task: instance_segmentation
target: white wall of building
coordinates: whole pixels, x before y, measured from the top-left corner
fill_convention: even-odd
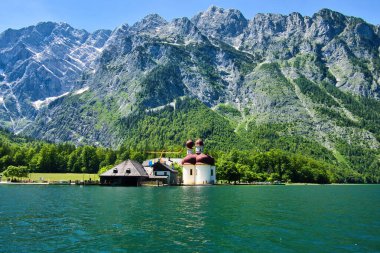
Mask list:
[[[215,166],[213,166],[205,164],[198,164],[196,165],[183,165],[183,184],[188,185],[194,185],[211,184],[216,183],[216,175]],[[192,175],[190,175],[190,171],[192,168]],[[211,175],[211,170],[213,170],[213,175]]]
[[[205,164],[197,164],[196,167],[196,177],[195,184],[206,184],[215,183],[215,166],[213,166]],[[213,176],[211,176],[211,170],[213,170]]]
[[[183,165],[183,173],[182,171],[183,184],[187,185],[191,185],[195,184],[195,166],[190,164],[191,165]],[[192,170],[192,175],[190,175],[190,170]]]

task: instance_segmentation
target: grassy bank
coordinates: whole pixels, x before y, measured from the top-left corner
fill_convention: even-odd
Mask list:
[[[87,180],[99,180],[99,176],[96,174],[92,174],[72,173],[30,173],[28,177],[29,178],[23,178],[23,180],[27,180],[29,179],[33,181],[58,181],[62,180],[67,181],[72,180],[70,181],[80,180],[78,181]],[[1,181],[5,181],[8,179],[3,177]]]

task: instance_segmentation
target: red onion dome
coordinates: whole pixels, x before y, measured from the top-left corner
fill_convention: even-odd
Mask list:
[[[200,154],[196,156],[196,164],[201,164],[214,165],[215,163],[215,159],[212,157],[208,155],[204,154]]]
[[[194,147],[194,143],[193,140],[189,139],[186,143],[186,147],[189,149],[192,149]]]
[[[190,164],[195,165],[196,163],[196,155],[194,154],[189,154],[182,160],[181,164],[182,162],[182,165],[186,164]]]
[[[195,143],[196,146],[203,146],[204,144],[202,139],[198,139]]]

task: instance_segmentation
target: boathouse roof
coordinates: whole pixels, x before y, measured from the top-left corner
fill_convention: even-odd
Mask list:
[[[124,161],[116,166],[100,175],[100,177],[105,176],[110,177],[108,176],[123,177],[148,177],[148,175],[143,166],[139,163],[135,161],[131,160],[126,160],[128,161]]]

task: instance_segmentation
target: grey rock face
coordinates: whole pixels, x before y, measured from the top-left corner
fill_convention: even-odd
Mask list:
[[[240,11],[232,9],[225,10],[221,8],[215,6],[211,6],[207,11],[200,13],[190,20],[204,33],[208,36],[214,37],[218,39],[224,38],[226,40],[230,43],[234,43],[234,40],[229,39],[240,36],[244,31],[247,27],[249,21],[244,17]]]
[[[55,97],[63,94],[76,88],[83,72],[90,70],[95,59],[101,51],[104,44],[109,37],[110,31],[104,30],[99,30],[91,34],[83,30],[77,30],[64,23],[45,22],[19,30],[9,29],[0,34],[0,67],[2,74],[0,86],[0,95],[3,101],[3,106],[1,106],[1,114],[0,121],[17,131],[21,129],[30,119],[32,121],[38,107],[32,102],[42,101],[50,97]]]

